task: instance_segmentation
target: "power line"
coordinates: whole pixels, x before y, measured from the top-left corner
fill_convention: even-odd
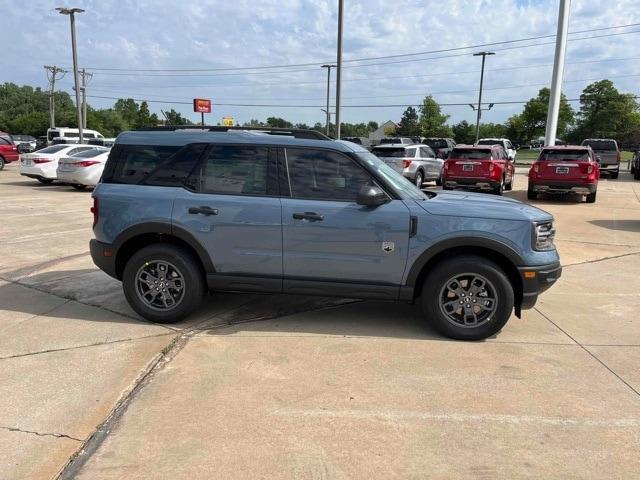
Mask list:
[[[89,70],[105,72],[109,71],[118,72],[219,72],[276,69],[309,66],[319,66],[330,62],[328,61],[303,63],[264,66],[244,67],[236,67],[193,69],[137,69],[115,68],[93,67],[85,67]],[[366,57],[348,60],[344,60],[344,63],[354,63],[367,61],[409,57],[465,50],[502,45],[549,38],[555,38],[555,34],[542,35],[480,44],[426,51],[371,57]],[[640,26],[640,23],[627,24],[576,31],[568,33],[571,35],[616,29]],[[587,37],[585,38],[602,38],[601,37]]]

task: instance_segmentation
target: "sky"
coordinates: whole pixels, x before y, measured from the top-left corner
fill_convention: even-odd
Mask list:
[[[69,18],[54,11],[57,6],[80,7],[87,11],[76,16],[79,66],[93,73],[87,89],[91,106],[106,109],[116,101],[106,97],[147,99],[153,112],[173,108],[194,121],[200,121],[190,102],[195,97],[212,99],[214,107],[206,122],[213,124],[228,116],[239,122],[276,116],[298,123],[325,122],[322,109],[326,102],[326,69],[321,68],[322,63],[335,63],[337,36],[337,0],[74,0],[73,4],[44,0],[29,0],[28,5],[14,0],[0,0],[0,44],[3,52],[0,83],[11,82],[47,88],[44,64],[72,69]],[[556,34],[559,0],[345,0],[341,117],[344,122],[399,120],[407,105],[418,104],[428,93],[443,104],[452,124],[462,120],[475,121],[475,114],[467,104],[477,102],[481,60],[471,54],[485,49],[497,53],[487,58],[483,102],[524,102],[550,83],[554,50],[554,37],[472,48],[463,47]],[[569,27],[569,34],[563,90],[569,99],[577,98],[586,84],[609,77],[621,91],[640,95],[640,0],[572,0]],[[483,121],[501,122],[522,110],[522,104],[497,104],[483,115]],[[73,95],[73,75],[69,73],[56,85]],[[403,56],[399,55],[454,49],[445,52]],[[333,105],[336,84],[331,82],[331,101]],[[395,56],[376,60],[359,60]]]

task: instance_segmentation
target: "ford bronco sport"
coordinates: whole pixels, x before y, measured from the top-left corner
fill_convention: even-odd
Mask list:
[[[553,243],[554,231],[552,215],[513,199],[454,192],[422,192],[385,163],[358,145],[332,140],[314,131],[273,129],[256,131],[226,127],[199,127],[195,129],[158,129],[120,134],[107,160],[102,181],[93,192],[94,238],[89,245],[95,265],[123,283],[124,294],[135,312],[152,321],[169,323],[180,320],[198,308],[206,290],[302,294],[421,303],[427,321],[442,334],[456,339],[479,340],[495,334],[504,326],[514,309],[516,315],[535,304],[538,294],[550,287],[562,273],[558,255]]]

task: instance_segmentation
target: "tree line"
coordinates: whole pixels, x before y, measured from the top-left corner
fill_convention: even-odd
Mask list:
[[[558,138],[574,143],[586,138],[613,138],[626,145],[640,145],[640,108],[634,95],[619,92],[611,80],[601,80],[586,86],[579,98],[579,107],[576,112],[563,94],[561,98],[558,126]],[[15,134],[44,135],[49,125],[49,94],[38,87],[22,86],[5,82],[0,88],[0,130]],[[187,125],[193,123],[173,109],[164,112],[164,118],[150,112],[147,102],[138,102],[131,98],[117,100],[112,108],[98,109],[87,107],[87,127],[99,131],[109,138],[123,131],[164,124]],[[459,143],[473,143],[475,139],[475,125],[464,120],[455,124],[448,123],[450,116],[443,113],[442,108],[432,96],[427,96],[417,109],[411,106],[405,110],[395,129],[385,133],[403,136],[448,137],[454,138]],[[544,135],[550,94],[548,88],[542,88],[535,97],[526,102],[521,113],[512,116],[503,123],[480,123],[480,137],[507,137],[517,144],[524,145]],[[74,104],[68,93],[59,91],[54,94],[56,109],[56,124],[60,126],[77,127],[77,119]],[[320,122],[310,125],[303,123],[294,123],[280,117],[268,117],[265,122],[253,118],[241,125],[247,127],[269,127],[313,129],[323,132],[327,131],[325,124]],[[376,121],[355,123],[341,123],[341,135],[345,137],[365,137],[380,126]],[[330,124],[330,135],[335,137],[335,124]]]

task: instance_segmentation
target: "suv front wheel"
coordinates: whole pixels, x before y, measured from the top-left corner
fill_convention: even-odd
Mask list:
[[[136,252],[126,264],[123,275],[123,290],[128,302],[135,312],[151,321],[159,323],[174,323],[188,316],[200,306],[204,293],[204,279],[198,264],[189,252],[179,247],[168,244],[153,244]]]
[[[514,296],[513,289],[507,277],[500,267],[486,258],[474,256],[463,256],[442,262],[435,266],[426,279],[422,291],[421,303],[426,318],[437,331],[448,337],[460,340],[482,340],[499,332],[509,319],[514,306]]]

